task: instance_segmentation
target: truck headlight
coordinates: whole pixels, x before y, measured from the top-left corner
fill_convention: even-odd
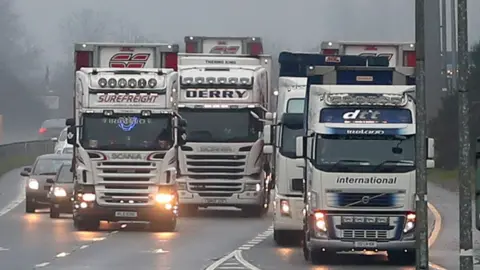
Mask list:
[[[254,191],[258,192],[261,191],[262,187],[259,183],[255,184],[246,184],[245,187],[245,191]]]
[[[171,194],[160,193],[155,196],[156,203],[157,202],[161,204],[165,204],[170,203],[174,201],[175,196]]]
[[[314,215],[314,224],[317,231],[325,232],[327,231],[325,218],[325,214],[321,212],[315,212]]]
[[[282,216],[290,216],[290,208],[288,200],[282,200],[284,199],[280,200],[280,212]]]
[[[414,213],[410,213],[406,215],[406,220],[403,232],[406,233],[410,232],[415,228],[416,218],[416,214]]]
[[[95,201],[96,196],[94,195],[96,194],[90,193],[85,193],[80,196],[81,200],[85,202],[90,202]]]
[[[38,181],[34,179],[30,179],[28,183],[28,186],[30,189],[37,190],[39,189],[39,185]]]
[[[55,187],[53,192],[55,197],[66,197],[67,195],[66,191],[64,191],[66,190],[60,187]]]

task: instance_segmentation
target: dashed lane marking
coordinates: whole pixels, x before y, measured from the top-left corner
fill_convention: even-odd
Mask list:
[[[73,248],[70,252],[61,252],[59,253],[53,258],[49,261],[44,262],[39,264],[36,264],[33,269],[43,268],[54,263],[56,261],[63,258],[67,257],[80,250],[86,249],[87,248],[93,245],[97,242],[99,242],[103,241],[107,239],[111,236],[119,232],[117,231],[110,231],[112,232],[108,232],[105,236],[101,237],[97,237],[92,239],[87,243],[89,244],[78,245]],[[124,228],[126,227],[121,227]]]

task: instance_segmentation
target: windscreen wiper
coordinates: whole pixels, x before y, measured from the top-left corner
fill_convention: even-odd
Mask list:
[[[403,160],[386,160],[380,163],[372,169],[374,170],[372,171],[376,171],[382,167],[384,167],[386,164],[391,163],[399,164],[403,164],[414,165],[413,161]]]
[[[329,170],[333,170],[335,168],[339,165],[344,165],[354,163],[368,163],[366,164],[361,164],[364,165],[369,165],[370,163],[369,161],[365,160],[359,160],[341,159],[343,160],[339,160],[330,167]]]

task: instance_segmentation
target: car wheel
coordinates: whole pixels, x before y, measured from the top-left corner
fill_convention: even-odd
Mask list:
[[[171,232],[175,231],[177,223],[177,220],[174,216],[172,219],[164,220],[166,219],[161,219],[153,221],[150,222],[150,229],[155,232]]]
[[[35,213],[36,208],[36,204],[29,199],[29,198],[26,199],[25,208],[25,212],[28,213]]]
[[[77,218],[74,218],[73,223],[75,228],[79,231],[95,231],[99,229],[100,225],[100,221],[98,220],[81,220]]]
[[[56,209],[52,207],[50,207],[50,218],[54,219],[59,218],[60,214],[57,209]]]

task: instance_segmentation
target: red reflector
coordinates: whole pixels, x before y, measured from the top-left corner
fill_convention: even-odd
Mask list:
[[[367,46],[366,45],[365,50],[370,51],[376,51],[377,49],[377,47],[375,46]]]
[[[322,54],[327,55],[338,55],[338,50],[336,49],[323,49],[322,52]]]
[[[415,67],[416,65],[416,52],[414,51],[405,51],[404,54],[404,66],[411,67]]]
[[[87,51],[77,51],[75,53],[76,71],[80,70],[83,67],[92,67],[91,62],[91,52]]]
[[[45,128],[40,128],[39,131],[39,133],[44,133],[48,130]]]
[[[197,53],[197,44],[195,43],[188,42],[190,43],[186,43],[186,53]]]
[[[177,71],[178,67],[178,57],[177,53],[174,53],[170,52],[165,54],[165,68],[171,68]]]
[[[254,42],[253,42],[249,44],[249,54],[253,56],[257,56],[263,54],[263,48],[262,43]]]

